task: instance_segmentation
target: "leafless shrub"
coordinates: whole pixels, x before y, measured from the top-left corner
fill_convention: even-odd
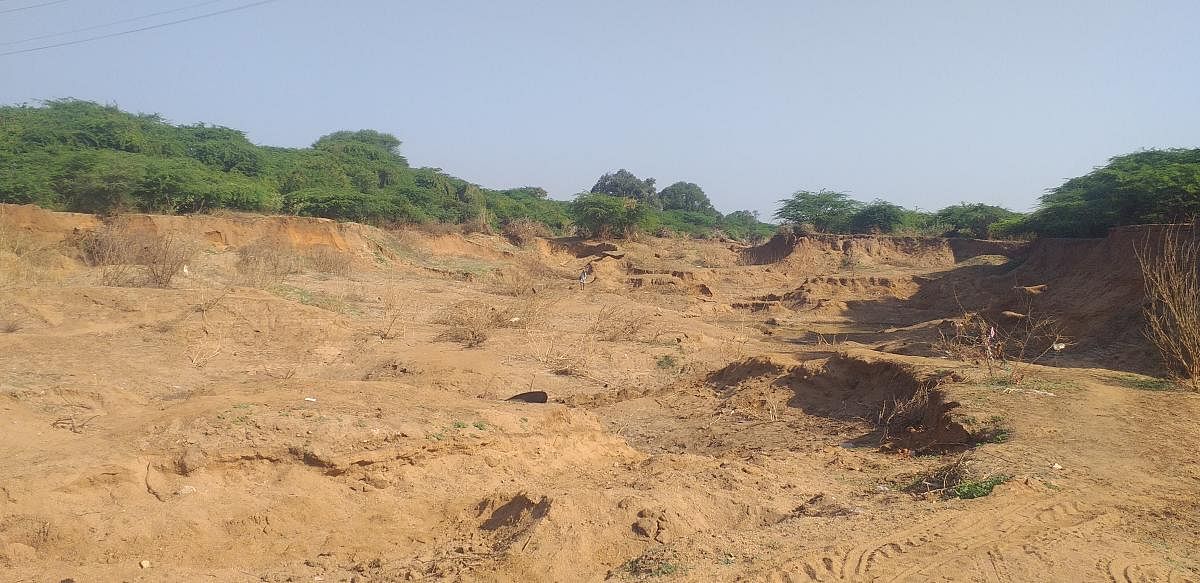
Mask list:
[[[324,245],[319,245],[312,248],[305,253],[306,262],[314,270],[321,273],[345,277],[350,274],[353,263],[350,255],[342,252],[332,246]]]
[[[921,383],[911,395],[897,396],[889,402],[885,402],[878,415],[877,426],[881,428],[885,440],[889,437],[892,431],[912,427],[922,421],[930,403],[932,387]]]
[[[553,300],[548,298],[529,297],[508,305],[499,305],[473,300],[460,302],[435,315],[433,322],[444,326],[443,330],[437,335],[436,340],[458,342],[467,347],[473,347],[482,344],[488,337],[490,331],[500,328],[531,328],[541,321]]]
[[[23,327],[20,321],[13,318],[4,318],[0,320],[0,333],[11,334],[19,331]]]
[[[206,329],[203,334],[189,339],[187,348],[185,354],[193,366],[201,369],[224,351],[224,338],[211,333]]]
[[[631,311],[615,306],[605,306],[600,309],[595,320],[589,329],[589,333],[600,340],[609,341],[653,341],[658,335],[652,334],[647,315],[636,311]]]
[[[263,238],[238,249],[238,259],[235,266],[237,270],[239,283],[253,287],[266,288],[282,284],[288,275],[299,272],[300,258],[286,241],[273,238]]]
[[[947,356],[954,359],[981,364],[987,369],[989,379],[1001,380],[1008,384],[1019,384],[1025,377],[1029,367],[1039,361],[1049,353],[1063,350],[1072,344],[1064,334],[1061,324],[1054,318],[1036,313],[1031,303],[1026,306],[1025,313],[1007,313],[1016,323],[1005,325],[991,321],[978,313],[964,311],[962,317],[951,321],[952,329],[949,334],[944,330],[939,330],[939,340],[934,343],[935,349]],[[1007,373],[1002,376],[998,374],[1007,367]]]
[[[525,217],[523,217],[506,222],[502,229],[502,234],[511,242],[515,245],[522,247],[526,247],[532,244],[539,238],[551,237],[552,233],[544,224]]]
[[[588,356],[593,350],[575,345],[568,345],[550,338],[529,335],[525,343],[526,351],[529,359],[542,365],[551,373],[564,376],[588,377],[589,361]]]
[[[134,228],[129,222],[118,216],[111,219],[95,230],[83,233],[75,241],[85,262],[101,269],[101,284],[109,286],[131,286],[168,287],[173,279],[196,254],[199,248],[195,242],[176,233],[153,233]]]
[[[458,342],[467,347],[475,347],[486,341],[491,330],[501,327],[505,319],[503,312],[495,306],[480,301],[464,301],[454,305],[435,316],[434,323],[445,326],[435,339],[442,341]]]
[[[1172,375],[1182,384],[1200,392],[1200,221],[1189,229],[1174,227],[1168,228],[1159,241],[1149,236],[1146,242],[1136,253],[1145,284],[1148,301],[1144,311],[1147,324],[1146,335],[1159,351]]]
[[[145,280],[148,286],[164,288],[169,286],[172,281],[195,256],[199,249],[195,241],[186,239],[175,233],[166,233],[148,237],[143,247],[141,261],[145,267]]]
[[[487,291],[499,295],[518,297],[537,293],[537,281],[529,271],[513,267],[501,269],[490,274],[487,281]]]
[[[378,332],[382,340],[390,340],[399,337],[408,331],[406,324],[414,320],[416,315],[416,311],[404,295],[395,289],[388,289],[381,298],[382,308],[382,326]]]
[[[138,239],[120,217],[116,217],[94,230],[82,233],[76,242],[85,263],[100,268],[101,284],[107,286],[135,286],[138,276],[137,261],[141,246]]]

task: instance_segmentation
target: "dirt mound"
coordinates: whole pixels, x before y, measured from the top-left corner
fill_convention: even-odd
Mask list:
[[[223,213],[219,215],[189,215],[183,216],[136,214],[121,215],[132,228],[154,233],[170,231],[209,243],[214,248],[240,247],[262,239],[272,239],[286,242],[297,249],[324,246],[344,251],[357,247],[368,248],[367,242],[363,240],[363,226],[320,218]],[[57,241],[67,239],[77,230],[88,230],[98,227],[101,221],[96,216],[84,214],[51,212],[32,205],[14,205],[0,204],[0,212],[16,226],[43,239]]]
[[[762,245],[741,249],[741,263],[745,265],[762,265],[780,263],[810,271],[826,272],[848,267],[879,265],[906,267],[946,267],[979,255],[996,255],[1015,256],[1024,252],[1024,244],[1015,242],[872,235],[820,235],[800,236],[790,233],[779,233]]]
[[[741,249],[741,263],[747,265],[762,265],[779,263],[813,272],[830,272],[843,268],[866,267],[880,265],[899,267],[947,267],[980,255],[1021,256],[1025,251],[1026,244],[1017,242],[869,235],[822,235],[800,236],[792,234],[778,234],[763,245]]]

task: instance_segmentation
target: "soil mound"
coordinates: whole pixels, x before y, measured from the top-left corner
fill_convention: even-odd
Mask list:
[[[887,265],[902,267],[947,267],[979,255],[1019,256],[1025,250],[1025,244],[1018,242],[873,235],[818,235],[800,236],[790,233],[779,233],[762,245],[741,249],[740,262],[745,265],[762,265],[780,263],[812,271],[825,272],[844,267]]]

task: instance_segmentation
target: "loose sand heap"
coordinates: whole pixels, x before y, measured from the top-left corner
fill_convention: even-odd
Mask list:
[[[1004,242],[876,237],[779,237],[762,246],[658,238],[612,244],[560,239],[515,246],[500,236],[393,232],[317,219],[247,216],[128,216],[106,226],[94,217],[0,205],[0,542],[0,582],[228,581],[233,582],[548,581],[1026,581],[1200,582],[1200,397],[1150,376],[1163,372],[1140,332],[1142,291],[1132,249],[1149,231],[1120,229],[1104,240]],[[979,322],[999,328],[1009,353],[1021,342],[1027,363],[982,357]],[[187,266],[164,287],[149,287],[158,265],[179,248]],[[121,241],[127,261],[104,264],[104,242]],[[594,280],[581,288],[578,275],[590,265]]]

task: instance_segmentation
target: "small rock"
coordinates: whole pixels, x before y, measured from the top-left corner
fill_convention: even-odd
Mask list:
[[[150,568],[152,564],[149,560],[141,560],[139,563],[139,567],[142,569],[148,569]]]
[[[1055,470],[1059,470],[1064,469],[1062,468],[1064,467],[1057,463],[1055,463],[1050,467]]]
[[[192,494],[197,492],[196,488],[190,485],[185,485],[175,492],[175,494],[180,496]]]
[[[886,485],[875,485],[875,490],[882,493],[886,492],[890,492],[892,490]]]

